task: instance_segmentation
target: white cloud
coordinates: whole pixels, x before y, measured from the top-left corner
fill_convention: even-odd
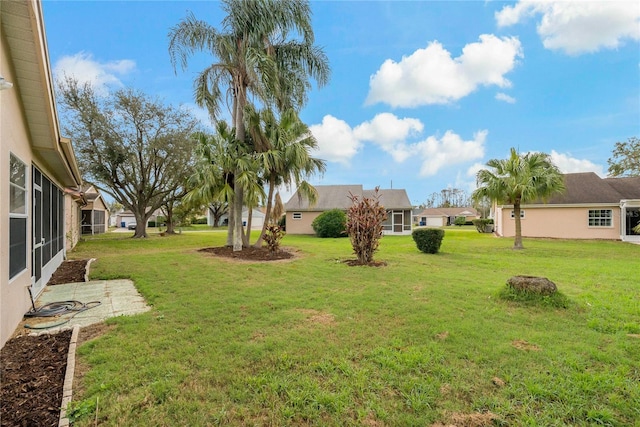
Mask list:
[[[482,130],[475,133],[473,140],[465,140],[449,129],[442,137],[430,136],[422,141],[411,143],[407,141],[408,138],[418,136],[424,127],[420,120],[412,118],[399,118],[391,113],[382,113],[375,116],[372,120],[363,122],[352,129],[346,122],[329,115],[324,116],[322,123],[310,126],[310,130],[317,140],[319,147],[312,155],[329,161],[349,165],[350,159],[362,149],[365,142],[372,143],[391,155],[395,163],[402,163],[410,157],[416,157],[421,163],[420,176],[429,176],[434,175],[443,168],[476,160],[484,156],[484,145],[488,131]]]
[[[513,6],[506,6],[495,15],[498,26],[502,27],[516,24],[529,16],[542,15],[537,27],[537,31],[546,49],[559,50],[571,55],[577,55],[582,53],[595,52],[603,48],[611,49],[619,47],[625,39],[640,40],[640,8],[637,1],[594,1],[522,0]]]
[[[407,137],[421,133],[424,126],[420,120],[412,118],[405,118],[401,119],[390,113],[382,113],[377,115],[370,121],[361,124],[354,128],[354,136],[361,141],[369,141],[374,143],[386,152],[392,155],[396,162],[402,162],[408,158],[411,154],[405,141]]]
[[[214,126],[210,116],[207,110],[199,106],[194,103],[185,103],[180,106],[187,111],[195,118],[204,126],[210,130],[214,130]]]
[[[468,177],[472,177],[475,179],[477,175],[477,174],[481,169],[485,169],[487,167],[486,164],[480,162],[476,162],[468,168],[466,174]]]
[[[496,94],[495,99],[506,102],[512,104],[516,103],[516,99],[504,93],[501,92]]]
[[[318,147],[313,154],[316,157],[329,161],[337,162],[347,165],[352,157],[358,152],[362,144],[354,135],[353,131],[347,123],[330,115],[325,115],[321,124],[314,125],[310,126],[310,130],[318,142]]]
[[[367,105],[383,102],[395,107],[415,107],[423,105],[450,103],[466,96],[481,86],[495,85],[499,87],[510,87],[512,83],[503,76],[515,67],[517,58],[523,57],[520,41],[514,37],[498,37],[488,34],[480,35],[480,41],[468,44],[464,47],[460,56],[455,58],[437,41],[431,42],[426,48],[417,50],[409,56],[404,56],[399,63],[388,58],[370,79],[370,90],[366,101]]]
[[[458,135],[449,130],[440,138],[431,135],[425,140],[416,144],[417,151],[423,162],[420,172],[420,176],[433,176],[442,168],[456,164],[464,163],[482,158],[484,155],[484,145],[488,131],[482,130],[475,133],[473,140],[464,140]]]
[[[554,150],[552,150],[550,154],[551,159],[556,166],[564,173],[590,172],[594,172],[603,178],[605,176],[602,165],[598,165],[586,159],[578,159],[570,156],[570,154],[565,154],[559,153]]]
[[[93,59],[93,55],[83,52],[70,56],[64,56],[57,61],[53,68],[53,72],[56,78],[61,78],[66,75],[77,79],[82,84],[89,82],[96,92],[103,94],[108,92],[108,86],[123,86],[120,78],[136,70],[135,61],[126,59],[101,63]]]

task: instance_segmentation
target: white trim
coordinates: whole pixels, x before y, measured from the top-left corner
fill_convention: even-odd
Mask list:
[[[295,220],[301,220],[302,218],[302,212],[292,212],[292,219]]]

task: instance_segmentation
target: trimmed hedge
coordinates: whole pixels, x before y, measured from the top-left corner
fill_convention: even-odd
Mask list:
[[[419,229],[415,229],[412,233],[412,237],[416,244],[419,250],[425,253],[436,254],[439,250],[445,233],[443,229],[431,228],[423,228]]]
[[[346,237],[346,224],[347,218],[344,211],[337,209],[326,211],[316,217],[312,223],[312,227],[319,238],[329,238]]]

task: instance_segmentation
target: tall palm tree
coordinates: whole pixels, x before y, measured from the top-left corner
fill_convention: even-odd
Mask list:
[[[326,84],[330,73],[327,57],[321,49],[313,45],[314,41],[309,3],[305,0],[222,0],[222,6],[227,15],[222,22],[223,32],[190,14],[169,32],[169,54],[175,70],[178,63],[186,70],[188,58],[198,51],[208,51],[217,60],[199,74],[194,83],[194,93],[197,104],[208,109],[213,117],[218,116],[224,98],[230,108],[237,141],[245,141],[244,110],[252,94],[265,104],[275,104],[280,108],[295,107],[300,108],[305,102],[310,78],[315,79],[319,87]],[[243,202],[243,189],[237,183],[234,187],[234,205],[236,220],[233,240],[235,250],[242,250],[242,234],[241,213]]]
[[[477,181],[478,187],[471,196],[477,201],[487,198],[498,203],[512,204],[514,208],[515,232],[514,249],[523,249],[520,212],[522,204],[528,203],[540,199],[546,201],[551,195],[561,192],[565,189],[563,176],[557,167],[552,162],[549,155],[544,153],[532,152],[520,155],[515,148],[511,148],[509,159],[491,159],[486,164],[490,169],[482,169],[477,174]]]
[[[269,185],[265,218],[260,236],[254,246],[260,247],[270,219],[275,189],[278,185],[297,186],[299,194],[307,198],[312,204],[316,202],[317,194],[315,189],[305,179],[316,173],[322,173],[326,170],[325,161],[310,156],[310,151],[317,147],[317,142],[307,127],[299,118],[295,111],[291,108],[284,111],[278,119],[272,110],[266,109],[258,112],[251,106],[247,106],[246,113],[246,125],[251,138],[258,149],[257,156],[261,165],[264,176]]]

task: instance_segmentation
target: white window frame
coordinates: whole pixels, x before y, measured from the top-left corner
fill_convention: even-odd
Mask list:
[[[12,275],[11,274],[11,268],[9,268],[9,280],[11,280],[23,272],[28,269],[28,261],[29,251],[28,236],[30,225],[28,220],[29,204],[29,169],[26,163],[24,162],[17,156],[10,152],[10,162],[9,169],[11,169],[11,162],[14,161],[19,162],[24,170],[24,182],[22,186],[18,183],[12,181],[10,174],[9,181],[9,222],[13,219],[24,219],[26,222],[24,239],[25,245],[25,251],[23,255],[24,259],[24,268]],[[24,212],[13,212],[11,200],[14,188],[22,192],[24,197],[22,211]],[[11,266],[11,249],[9,246],[9,263]]]
[[[589,228],[613,228],[613,209],[589,209],[587,216],[587,223]],[[608,216],[599,216],[604,212],[608,212]],[[592,217],[592,211],[595,214]]]
[[[525,211],[526,210],[522,209],[520,211],[520,217],[521,219],[525,219]],[[512,219],[516,219],[515,218],[514,210],[511,210],[510,214],[510,218]]]
[[[292,215],[292,219],[294,220],[298,220],[302,219],[302,213],[300,212],[293,212]]]

